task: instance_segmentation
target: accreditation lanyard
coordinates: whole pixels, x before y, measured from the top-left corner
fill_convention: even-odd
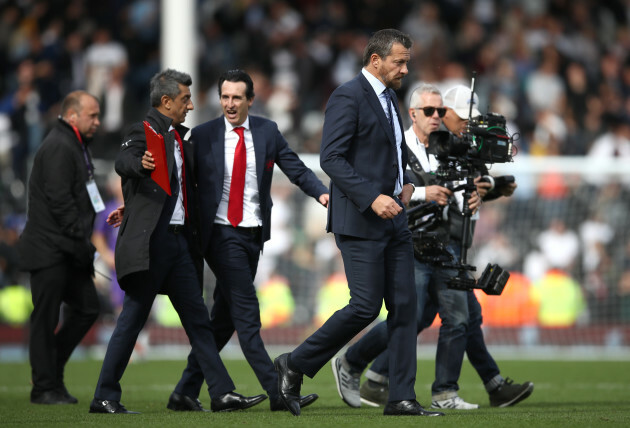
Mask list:
[[[84,158],[88,173],[88,180],[86,184],[86,188],[90,197],[90,200],[96,213],[101,212],[105,210],[105,206],[96,184],[94,180],[94,168],[90,160],[88,155],[87,150],[82,140],[80,133],[77,128],[73,124],[71,126],[79,142],[83,152]]]

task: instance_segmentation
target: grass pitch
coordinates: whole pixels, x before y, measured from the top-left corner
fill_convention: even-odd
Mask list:
[[[274,426],[327,427],[359,426],[365,428],[419,426],[483,428],[498,427],[569,427],[630,426],[630,368],[628,362],[597,361],[498,361],[503,375],[513,377],[516,382],[533,381],[536,387],[531,397],[516,406],[503,409],[491,408],[481,382],[469,363],[465,362],[460,381],[460,394],[466,401],[481,404],[481,409],[466,411],[446,411],[446,418],[388,417],[382,416],[382,408],[363,407],[355,410],[344,404],[338,396],[329,363],[314,379],[305,378],[302,393],[317,392],[320,397],[316,403],[304,409],[300,418],[285,412],[270,412],[268,401],[248,410],[230,413],[203,413],[173,412],[165,408],[167,400],[185,365],[185,361],[155,361],[135,362],[129,365],[122,382],[123,394],[122,401],[129,410],[142,411],[142,415],[95,415],[87,413],[101,366],[101,361],[70,361],[66,370],[66,383],[69,391],[79,399],[79,405],[47,406],[29,404],[30,368],[28,363],[0,363],[0,425],[10,427],[67,427],[72,426],[137,427],[142,426],[177,427],[183,426],[242,427]],[[226,364],[239,392],[248,395],[264,393],[246,362],[238,360],[227,360]],[[433,379],[433,363],[422,359],[418,364],[416,391],[420,402],[427,408],[430,404],[430,384]],[[208,392],[203,390],[200,398],[205,407],[209,408]]]

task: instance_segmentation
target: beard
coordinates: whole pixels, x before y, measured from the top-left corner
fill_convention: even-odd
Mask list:
[[[386,79],[384,75],[383,80],[388,88],[396,90],[400,89],[402,85],[402,77],[398,78],[388,79]]]

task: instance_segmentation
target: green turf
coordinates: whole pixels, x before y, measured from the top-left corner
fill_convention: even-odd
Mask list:
[[[370,428],[417,426],[462,427],[525,427],[630,426],[630,368],[627,362],[500,361],[503,375],[514,377],[516,381],[530,380],[535,383],[535,390],[530,398],[516,406],[504,409],[490,408],[481,383],[469,364],[465,363],[460,382],[460,395],[468,401],[481,404],[481,409],[469,411],[446,411],[447,416],[442,418],[383,417],[382,409],[368,408],[352,409],[345,405],[338,396],[329,364],[313,379],[305,379],[302,389],[303,393],[317,392],[321,398],[297,418],[286,412],[269,412],[268,401],[246,411],[222,414],[214,413],[185,413],[168,411],[165,407],[168,397],[184,366],[184,361],[158,361],[138,362],[130,364],[123,379],[123,403],[131,410],[141,411],[142,415],[92,415],[87,412],[100,368],[100,361],[71,361],[67,368],[66,381],[69,391],[79,399],[79,405],[49,406],[29,404],[30,369],[27,363],[0,363],[0,426],[43,427],[93,426],[122,427],[156,426],[165,427],[186,426],[223,427],[268,426],[332,427],[355,426]],[[240,393],[251,395],[263,393],[247,363],[243,361],[225,361]],[[416,389],[419,401],[428,406],[430,401],[430,385],[434,365],[427,361],[419,361]],[[209,407],[209,399],[205,390],[200,397],[204,406]]]

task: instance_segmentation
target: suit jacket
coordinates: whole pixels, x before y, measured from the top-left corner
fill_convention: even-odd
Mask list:
[[[280,132],[275,122],[264,118],[250,115],[249,120],[254,146],[256,161],[256,172],[262,221],[261,247],[270,237],[271,210],[273,205],[270,192],[274,167],[276,163],[293,184],[297,185],[306,194],[316,199],[327,191],[326,187],[289,147],[287,142]],[[204,253],[210,239],[211,231],[221,199],[223,190],[225,166],[225,120],[223,116],[193,128],[191,135],[195,156],[202,231],[201,245]]]
[[[139,122],[131,126],[116,158],[115,165],[116,171],[121,177],[125,207],[124,217],[120,227],[115,252],[116,273],[122,289],[126,289],[128,285],[125,278],[130,274],[149,270],[149,262],[150,238],[157,224],[168,196],[150,177],[150,172],[142,168],[141,159],[146,149],[146,139],[143,123]],[[188,227],[190,248],[199,270],[200,253],[198,246],[198,217],[194,181],[194,168],[192,144],[188,141],[183,139],[184,162],[186,176],[188,211],[189,217],[186,223]],[[175,143],[174,133],[168,131],[173,120],[163,115],[157,109],[153,108],[146,114],[146,119],[157,133],[163,134],[169,178],[176,167],[174,152]],[[189,129],[181,125],[176,127],[182,139]]]
[[[70,125],[60,119],[44,139],[35,156],[31,175],[29,180],[28,203],[28,220],[17,247],[22,269],[32,271],[62,262],[69,255],[81,266],[92,267],[94,248],[90,242],[95,215],[87,190],[88,170],[82,147]],[[88,158],[91,164],[89,152]]]
[[[376,93],[366,78],[360,73],[357,77],[337,88],[330,97],[326,108],[320,156],[320,165],[331,179],[327,231],[361,238],[380,239],[385,236],[388,220],[381,219],[370,207],[379,194],[393,195],[398,172],[397,153],[394,134]],[[411,182],[405,171],[408,157],[406,145],[403,133],[401,146],[402,158],[403,184]],[[388,88],[393,99],[401,132],[403,132],[401,117],[395,92]]]

